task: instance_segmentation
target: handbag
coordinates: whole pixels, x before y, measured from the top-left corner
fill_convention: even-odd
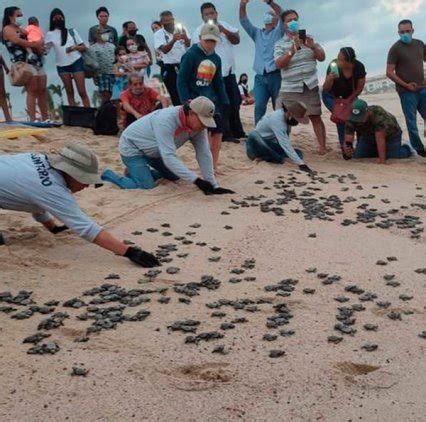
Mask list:
[[[349,118],[352,110],[352,105],[354,100],[345,99],[341,98],[336,98],[333,108],[330,120],[336,124],[345,124]]]
[[[98,72],[100,67],[97,59],[95,54],[89,49],[87,49],[82,53],[81,53],[84,64],[85,76],[87,78],[91,78],[95,77]],[[74,29],[69,29],[69,33],[73,39],[76,46],[79,45],[76,40],[75,35]]]
[[[30,65],[26,62],[19,61],[12,64],[11,69],[9,75],[10,82],[12,86],[19,87],[26,86],[29,81],[32,77],[33,73]]]
[[[356,98],[352,100],[341,98],[336,98],[335,101],[330,119],[333,123],[338,124],[345,124],[348,120],[352,110],[352,105]],[[355,91],[355,81],[352,75],[352,91]]]

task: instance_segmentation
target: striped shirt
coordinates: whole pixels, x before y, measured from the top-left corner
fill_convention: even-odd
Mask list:
[[[303,93],[305,85],[311,90],[319,85],[319,82],[317,74],[317,62],[314,55],[314,51],[306,46],[302,46],[302,48],[296,52],[289,62],[288,66],[282,69],[281,70],[282,79],[281,92]],[[293,40],[286,35],[275,44],[274,57],[275,60],[289,52],[293,45]]]

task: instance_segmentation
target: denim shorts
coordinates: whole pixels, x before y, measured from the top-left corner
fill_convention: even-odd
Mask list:
[[[84,62],[82,57],[80,57],[80,58],[70,65],[61,67],[62,66],[57,66],[57,70],[59,75],[67,75],[84,72]]]

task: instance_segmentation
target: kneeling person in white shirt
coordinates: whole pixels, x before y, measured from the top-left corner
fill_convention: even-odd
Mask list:
[[[264,116],[258,123],[254,131],[249,134],[246,144],[246,150],[248,157],[252,160],[256,159],[270,162],[280,164],[284,163],[285,158],[289,158],[298,165],[301,170],[313,175],[313,171],[307,166],[303,160],[303,153],[299,150],[294,149],[291,143],[290,137],[291,127],[300,123],[305,124],[309,123],[306,106],[300,102],[295,102],[288,105]]]

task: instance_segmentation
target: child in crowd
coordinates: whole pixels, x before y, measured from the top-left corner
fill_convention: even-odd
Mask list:
[[[145,50],[140,50],[144,47],[139,47],[133,39],[128,39],[126,42],[126,48],[129,54],[128,55],[129,60],[133,67],[136,72],[140,73],[141,76],[146,77],[147,75],[147,68],[150,66],[151,62],[148,52]]]
[[[28,25],[25,29],[27,36],[27,41],[32,42],[44,42],[45,35],[44,34],[43,30],[40,28],[38,18],[34,17],[30,17],[28,20]],[[33,49],[27,49],[27,50],[29,54],[29,58],[34,54],[32,50]]]
[[[128,77],[130,74],[136,72],[128,57],[125,47],[119,46],[116,50],[116,62],[113,71],[116,77],[115,82],[113,88],[112,100],[115,101],[119,100],[121,94],[128,86]]]

